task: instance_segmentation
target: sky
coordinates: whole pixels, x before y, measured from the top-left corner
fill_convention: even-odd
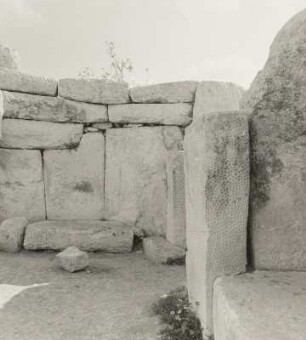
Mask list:
[[[266,61],[272,41],[279,29],[295,14],[306,7],[305,0],[0,0],[0,43],[15,49],[20,53],[20,69],[26,72],[54,78],[75,77],[85,66],[96,70],[109,67],[109,59],[106,52],[106,41],[114,41],[119,57],[133,59],[134,70],[129,79],[138,84],[142,84],[186,80],[207,80],[230,81],[247,88]]]

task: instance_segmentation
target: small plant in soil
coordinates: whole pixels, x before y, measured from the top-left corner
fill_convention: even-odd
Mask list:
[[[161,340],[203,340],[202,334],[202,330],[200,322],[192,308],[188,298],[188,295],[186,287],[179,287],[168,294],[160,298],[152,307],[154,314],[159,316],[161,322],[165,324],[165,326],[160,332]]]

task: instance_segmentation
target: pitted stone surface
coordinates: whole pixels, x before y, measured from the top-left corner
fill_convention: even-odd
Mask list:
[[[204,81],[199,83],[197,89],[195,99],[194,108],[193,112],[194,118],[214,112],[228,112],[232,111],[239,110],[239,103],[244,91],[241,87],[229,82]]]
[[[130,89],[130,96],[133,102],[140,103],[177,103],[192,102],[194,101],[195,93],[198,82],[194,81],[179,81],[181,82],[176,82],[157,84],[146,86],[141,86]]]
[[[119,105],[115,105],[109,106],[108,110],[109,118],[110,122],[115,123],[143,123],[163,125],[173,125],[186,126],[191,122],[192,118],[192,105],[187,103],[179,103],[177,104],[139,104]]]
[[[4,118],[26,119],[55,122],[74,122],[83,123],[104,122],[108,122],[107,109],[105,105],[97,105],[73,101],[58,97],[43,96],[12,92],[3,92],[4,106]]]
[[[46,197],[47,213],[48,219],[59,220],[91,219],[96,220],[104,217],[104,163],[105,143],[103,133],[90,133],[84,135],[78,148],[73,150],[56,150],[44,151],[44,173],[46,192]]]
[[[24,216],[31,221],[43,220],[45,217],[44,188],[42,172],[42,161],[40,151],[0,149],[0,222],[15,216]]]
[[[216,340],[256,340],[260,339],[279,340],[304,340],[306,332],[306,314],[305,310],[306,300],[305,286],[306,278],[306,273],[298,272],[286,272],[256,271],[252,273],[236,276],[229,276],[221,277],[216,280],[214,292],[214,334]]]
[[[74,246],[70,246],[56,256],[57,262],[60,267],[69,272],[74,272],[82,270],[86,268],[89,264],[89,257],[87,253],[78,249],[78,248]]]
[[[123,223],[115,221],[84,221],[46,221],[34,223],[27,226],[24,241],[24,248],[30,250],[48,249],[55,250],[63,250],[70,246],[74,246],[84,251],[102,251],[112,253],[123,253],[132,251],[133,239],[133,232],[131,227]]]
[[[13,253],[18,252],[22,249],[24,234],[26,225],[28,224],[28,220],[24,217],[13,217],[15,218],[8,219],[2,222],[0,226],[0,250]]]
[[[240,272],[244,272],[247,263],[246,254],[246,237],[248,210],[249,186],[249,160],[248,127],[247,117],[244,113],[230,112],[210,114],[197,119],[187,128],[184,143],[185,166],[186,176],[187,248],[187,281],[190,298],[198,312],[205,331],[213,332],[212,307],[213,281],[220,275]]]
[[[6,46],[0,44],[0,67],[11,69],[18,69],[19,56],[17,52],[18,51],[13,50]]]
[[[251,145],[252,149],[251,160],[252,179],[251,186],[251,209],[250,228],[253,265],[258,269],[281,270],[306,270],[306,194],[306,145],[306,50],[306,9],[292,18],[277,35],[271,46],[269,58],[264,68],[257,76],[242,101],[242,107],[251,111]]]
[[[22,92],[35,94],[52,96],[56,96],[57,92],[57,81],[50,79],[42,77],[36,76],[31,75],[17,71],[17,70],[0,67],[0,89],[10,91]]]
[[[122,104],[130,102],[128,91],[128,85],[124,83],[119,83],[107,81],[99,79],[78,79],[66,78],[59,80],[59,96],[69,99],[73,100],[86,102],[90,103],[105,104]]]
[[[65,124],[48,122],[12,119],[4,119],[2,123],[2,138],[0,141],[0,147],[4,148],[21,149],[68,149],[76,147],[80,142],[83,132],[83,125],[79,124]]]
[[[169,151],[167,161],[167,220],[166,237],[168,241],[184,248],[186,247],[186,219],[185,196],[185,185],[184,162],[184,152],[180,150],[178,151]]]
[[[169,242],[162,237],[148,237],[143,240],[143,247],[145,256],[151,261],[155,263],[168,264],[172,264],[178,261],[184,261],[185,256],[186,252],[185,249],[175,245]]]
[[[135,224],[135,229],[144,230],[147,235],[164,235],[166,230],[166,216],[167,196],[166,169],[167,153],[171,150],[178,150],[182,148],[182,133],[178,127],[141,127],[137,128],[107,129],[106,134],[106,178],[105,182],[106,208],[107,217],[125,221]]]

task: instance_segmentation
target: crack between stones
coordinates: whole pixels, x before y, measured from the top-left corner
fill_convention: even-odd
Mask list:
[[[47,211],[47,207],[46,190],[46,185],[45,174],[45,170],[44,153],[43,155],[44,151],[42,150],[40,150],[42,162],[42,176],[44,192],[44,199],[45,213],[45,217],[46,221],[48,218]]]

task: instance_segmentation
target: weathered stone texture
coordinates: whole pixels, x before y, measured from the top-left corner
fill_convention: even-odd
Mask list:
[[[66,124],[36,121],[13,119],[4,119],[2,123],[2,138],[0,141],[0,147],[4,148],[23,149],[67,149],[75,147],[79,144],[83,133],[83,125],[79,124]]]
[[[108,129],[113,127],[113,124],[108,122],[104,122],[106,123],[95,123],[91,126],[93,127],[103,131],[104,130]]]
[[[0,141],[2,137],[2,121],[4,113],[3,101],[3,97],[1,89],[0,92]]]
[[[157,84],[147,86],[135,87],[130,90],[130,96],[133,102],[140,103],[186,103],[194,101],[195,93],[198,82],[194,81],[179,81],[181,82],[176,82]]]
[[[27,226],[24,241],[24,248],[30,250],[48,249],[55,250],[62,250],[70,246],[74,246],[84,251],[102,251],[112,253],[123,253],[132,251],[133,237],[133,231],[128,225],[114,221],[47,221],[34,223]]]
[[[143,247],[145,256],[151,261],[155,263],[166,264],[173,264],[177,263],[184,262],[186,251],[182,248],[171,243],[170,243],[162,237],[148,237],[143,240]]]
[[[104,122],[108,122],[107,110],[106,106],[77,102],[58,97],[43,96],[12,92],[3,92],[4,104],[4,117],[7,118],[24,119],[57,122],[72,122],[83,123]]]
[[[232,111],[239,110],[239,103],[242,96],[244,92],[243,88],[229,82],[204,81],[198,84],[196,93],[193,114],[194,118],[213,112],[228,112]]]
[[[48,219],[59,220],[91,219],[96,220],[104,217],[104,161],[105,145],[104,136],[100,133],[92,133],[84,135],[78,148],[73,150],[62,150],[58,151],[52,150],[44,152],[44,170],[46,193],[46,197],[47,213]]]
[[[218,278],[215,284],[214,295],[214,334],[216,340],[256,340],[260,339],[279,340],[304,340],[306,332],[306,315],[305,311],[306,299],[305,285],[306,279],[306,273],[291,272],[254,271],[256,272],[237,276],[227,276]]]
[[[167,161],[167,220],[166,237],[168,241],[172,243],[185,248],[186,246],[186,220],[185,197],[185,185],[184,162],[184,155],[183,151],[169,151]]]
[[[169,150],[178,150],[182,148],[182,133],[178,127],[138,127],[140,128],[118,129],[110,129],[106,131],[106,196],[106,212],[108,217],[131,222],[140,230],[144,230],[147,235],[165,235],[166,226],[167,189],[166,178],[166,168],[167,154]]]
[[[110,122],[115,123],[142,123],[164,125],[173,125],[186,126],[191,122],[192,118],[192,105],[187,103],[180,103],[176,104],[139,104],[119,105],[115,105],[109,106],[108,113]]]
[[[306,76],[306,9],[291,19],[278,34],[271,46],[269,58],[264,68],[257,76],[242,101],[242,107],[251,111],[251,146],[252,150],[251,159],[251,197],[250,228],[253,265],[259,269],[282,270],[306,270],[306,162]]]
[[[57,81],[43,77],[35,76],[20,72],[16,70],[0,67],[0,89],[10,91],[22,92],[36,94],[52,96],[56,96],[57,92]]]
[[[0,44],[0,67],[11,69],[18,69],[19,56],[17,52],[18,51],[13,50],[6,46]]]
[[[249,161],[248,124],[246,115],[242,113],[230,112],[210,114],[199,118],[187,128],[184,143],[186,192],[187,234],[187,281],[190,298],[198,312],[204,329],[208,332],[212,332],[212,305],[213,283],[216,277],[223,274],[237,273],[245,271],[247,261],[246,256],[246,237],[248,210],[249,186]]]
[[[44,185],[43,182],[41,153],[38,151],[0,149],[0,222],[15,216],[24,216],[31,221],[35,221],[45,219]]]
[[[73,100],[86,102],[90,103],[105,104],[122,104],[130,102],[128,91],[128,85],[124,83],[119,83],[101,80],[102,79],[78,79],[66,78],[59,80],[59,96],[69,99]]]
[[[0,250],[13,253],[18,252],[22,249],[24,234],[26,225],[28,224],[28,220],[24,217],[15,217],[10,219],[3,221],[0,227]]]
[[[60,267],[67,271],[72,273],[73,272],[79,271],[85,269],[89,264],[89,257],[87,253],[80,250],[76,247],[74,246],[70,246],[63,251],[58,254],[57,253],[56,259]]]

